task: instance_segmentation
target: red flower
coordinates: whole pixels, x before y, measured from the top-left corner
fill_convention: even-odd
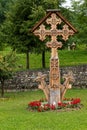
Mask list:
[[[62,106],[62,102],[58,102],[58,106]]]
[[[54,110],[56,109],[55,105],[51,105],[50,107],[53,111]]]
[[[80,98],[75,98],[77,99],[73,99],[71,102],[72,106],[73,105],[77,104],[81,102]]]
[[[40,112],[44,111],[44,110],[41,106],[39,107],[38,107],[37,111]]]
[[[62,108],[66,107],[67,104],[65,103],[59,102],[58,105],[61,109]]]
[[[34,102],[30,102],[29,105],[29,106],[34,107],[39,107],[41,104],[41,102],[37,101],[32,101]]]
[[[42,101],[34,101],[29,103],[28,105],[30,110],[32,110],[40,112],[51,110],[61,109],[64,108],[62,109],[67,108],[73,108],[77,107],[80,102],[81,102],[80,98],[77,98],[73,99],[75,98],[69,99],[70,98],[66,98],[62,101],[64,102],[58,102],[58,106],[56,109],[56,106],[52,104],[53,105],[47,104],[45,104],[45,103],[42,99]],[[41,102],[43,101],[43,103]]]
[[[49,110],[50,108],[50,104],[44,104],[44,110]]]

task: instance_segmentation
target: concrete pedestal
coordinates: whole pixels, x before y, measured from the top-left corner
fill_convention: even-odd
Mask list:
[[[50,91],[50,102],[51,106],[52,104],[56,106],[57,107],[58,106],[58,102],[60,102],[60,89],[54,89],[56,90],[52,89]]]

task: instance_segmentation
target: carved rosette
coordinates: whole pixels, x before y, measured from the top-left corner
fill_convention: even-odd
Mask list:
[[[60,48],[62,47],[62,43],[61,42],[53,41],[51,42],[47,42],[46,46],[50,48],[57,48],[55,49]]]
[[[45,40],[46,32],[45,27],[42,23],[42,25],[40,25],[40,29],[39,30],[35,30],[34,33],[35,35],[40,37],[40,40],[44,41]]]
[[[51,18],[49,18],[46,20],[47,24],[50,24],[51,26],[51,28],[57,28],[55,27],[59,24],[61,24],[62,20],[60,18],[59,19],[55,13],[52,13],[51,16]]]
[[[68,26],[66,24],[63,26],[62,35],[63,39],[66,41],[67,40],[69,36],[74,34],[74,31],[73,30],[69,30]]]

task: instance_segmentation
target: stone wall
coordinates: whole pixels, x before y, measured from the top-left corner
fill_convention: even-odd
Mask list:
[[[19,90],[34,89],[38,88],[37,85],[38,87],[38,83],[34,80],[38,73],[38,72],[42,72],[43,74],[47,74],[46,82],[48,83],[49,81],[49,70],[47,69],[43,70],[34,70],[24,71],[16,72],[13,76],[13,78],[6,81],[5,82],[5,88],[9,90],[12,89]],[[66,67],[61,67],[60,70],[61,77],[65,74],[66,74],[70,71],[72,71],[74,75],[75,81],[73,84],[73,87],[82,88],[87,88],[87,65],[79,65],[81,66]]]
[[[83,88],[87,88],[87,65],[78,65],[80,66],[67,67],[61,68],[61,76],[64,76],[62,75],[68,72],[68,71],[72,71],[74,76],[75,82],[74,80],[73,87]]]

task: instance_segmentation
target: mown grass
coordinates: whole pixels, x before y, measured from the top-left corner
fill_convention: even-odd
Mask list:
[[[36,112],[30,112],[27,108],[28,101],[29,102],[34,100],[38,100],[43,97],[45,97],[44,96],[43,92],[39,90],[37,91],[20,92],[10,93],[5,93],[5,97],[7,97],[9,98],[5,100],[0,99],[0,130],[87,130],[87,90],[77,89],[70,89],[72,90],[68,90],[67,94],[66,92],[66,97],[80,97],[82,102],[83,106],[80,110],[71,111],[63,112],[51,111],[53,112],[40,112],[42,113]]]
[[[59,50],[58,52],[60,64],[60,66],[69,66],[78,65],[87,64],[87,50],[85,49],[78,49],[73,51],[71,50],[72,51],[64,50]],[[30,53],[30,69],[37,69],[42,68],[41,59],[41,54]],[[26,69],[26,55],[24,54],[17,54],[19,53],[16,54],[17,58],[17,65],[21,67],[17,68],[17,70],[19,69],[23,70]],[[49,68],[50,56],[50,52],[46,52],[46,68]],[[11,50],[11,48],[10,47],[6,47],[4,51],[0,51],[0,52],[1,55],[5,55],[9,53]]]

